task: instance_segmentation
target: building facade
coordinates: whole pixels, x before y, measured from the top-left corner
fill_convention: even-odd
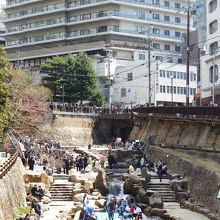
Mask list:
[[[6,32],[4,36],[6,40],[6,50],[8,58],[13,62],[38,72],[41,63],[47,58],[56,55],[64,55],[77,53],[81,51],[85,51],[94,58],[94,66],[97,71],[97,85],[104,94],[108,95],[105,91],[112,74],[116,68],[126,66],[135,62],[136,51],[139,51],[138,60],[148,62],[147,50],[152,50],[150,59],[171,63],[181,63],[181,48],[180,44],[182,36],[186,31],[186,14],[181,9],[187,6],[187,0],[24,0],[7,0],[7,4],[5,8],[6,16],[5,20]]]
[[[177,106],[181,106],[185,105],[186,101],[186,66],[182,64],[173,64],[169,63],[153,62],[151,66],[151,94],[152,104],[156,106],[166,106],[170,105]],[[132,105],[143,105],[148,103],[149,97],[149,80],[148,76],[147,71],[148,66],[146,64],[142,65],[141,62],[139,66],[138,65],[127,67],[117,68],[116,72],[115,81],[113,85],[113,103],[117,105],[129,106]],[[190,103],[194,104],[194,95],[197,91],[197,66],[190,66]]]
[[[207,37],[206,42],[207,46],[207,50],[205,55],[201,57],[201,72],[202,70],[201,78],[201,96],[203,105],[220,105],[220,81],[219,77],[220,59],[219,47],[220,45],[220,13],[219,15],[220,7],[220,2],[216,0],[209,0],[206,5],[207,9]]]

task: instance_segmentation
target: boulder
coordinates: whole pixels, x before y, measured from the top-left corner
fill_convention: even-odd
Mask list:
[[[149,205],[153,208],[157,208],[162,209],[163,208],[163,204],[161,196],[158,194],[156,193],[150,197],[149,197],[148,201],[149,199]]]
[[[43,204],[49,204],[51,201],[52,200],[47,197],[43,197],[42,200]]]
[[[51,199],[52,195],[51,197],[51,194],[48,192],[44,194],[44,196],[50,199]]]
[[[75,183],[74,186],[75,189],[78,189],[83,187],[81,183]]]
[[[76,188],[78,189],[73,189],[73,193],[72,191],[73,195],[74,196],[77,194],[84,193],[84,189],[82,188]]]
[[[81,202],[82,203],[84,199],[84,196],[87,194],[83,193],[79,193],[79,194],[74,195],[73,200],[75,202]]]
[[[128,194],[132,194],[133,190],[133,188],[134,184],[141,185],[141,184],[140,180],[138,176],[134,174],[130,174],[126,180],[125,179],[124,188],[124,192]]]
[[[180,186],[183,191],[188,191],[188,180],[186,179],[179,180],[175,179],[171,181],[171,189],[174,190],[176,190],[174,189]]]
[[[104,207],[104,203],[107,201],[104,199],[100,199],[95,201],[95,205],[99,207],[97,208],[103,208]]]
[[[162,217],[166,212],[167,214],[167,211],[163,209],[157,208],[153,208],[150,210],[150,214],[155,216],[159,216]]]
[[[156,191],[151,190],[147,190],[146,193],[147,197],[151,197],[155,192]]]
[[[176,199],[180,202],[183,200],[188,200],[189,196],[188,193],[184,192],[177,192],[176,195]]]
[[[101,194],[104,195],[108,193],[108,185],[107,176],[105,174],[104,170],[100,169],[98,171],[98,175],[96,177],[94,184],[94,188],[98,189]]]
[[[89,181],[88,181],[84,183],[83,188],[86,193],[90,193],[93,189],[93,182]]]
[[[141,208],[141,209],[143,212],[146,207],[147,209],[147,205],[143,203],[136,203],[137,206]]]
[[[146,203],[147,202],[147,198],[145,190],[142,188],[141,187],[138,191],[137,195],[136,196],[136,202]]]
[[[27,196],[26,195],[26,200],[32,202],[35,197],[30,194]]]
[[[149,216],[150,216],[151,207],[149,206],[145,208],[144,209],[143,211],[144,215]]]
[[[138,176],[141,176],[142,174],[141,170],[142,169],[138,168],[135,170],[135,174]]]

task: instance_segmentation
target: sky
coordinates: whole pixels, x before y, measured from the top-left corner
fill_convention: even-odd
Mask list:
[[[6,0],[0,0],[0,6],[1,4],[5,5],[6,4]]]

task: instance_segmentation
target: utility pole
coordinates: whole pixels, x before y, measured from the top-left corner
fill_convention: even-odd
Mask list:
[[[190,0],[188,0],[187,13],[187,61],[186,76],[187,74],[186,83],[186,106],[189,107],[189,73],[190,57]]]
[[[111,66],[111,60],[110,47],[112,46],[111,44],[107,44],[106,47],[107,51],[108,63],[108,99],[109,109],[111,113],[111,108],[112,102],[111,97],[112,99],[111,94],[111,69],[110,64]]]
[[[149,79],[148,77],[149,81],[149,89],[148,91],[149,95],[148,93],[149,97],[149,106],[151,106],[151,42],[149,34],[148,36],[148,73]],[[148,34],[150,30],[151,29],[148,29]]]
[[[147,40],[148,48],[148,81],[149,79],[148,84],[149,88],[148,89],[148,99],[149,97],[148,102],[150,107],[151,105],[151,42],[150,35],[150,31],[152,27],[150,25],[147,30],[148,36]]]

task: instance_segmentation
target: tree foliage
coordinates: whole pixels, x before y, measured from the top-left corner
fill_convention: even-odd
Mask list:
[[[41,71],[47,71],[49,75],[43,78],[44,82],[47,87],[50,88],[55,98],[58,93],[62,94],[60,88],[64,87],[65,101],[70,102],[76,103],[77,102],[90,101],[91,104],[100,106],[103,105],[103,98],[98,91],[96,87],[96,80],[95,73],[93,68],[91,59],[84,53],[80,53],[76,58],[71,55],[64,57],[60,57],[56,56],[51,59],[46,60],[41,67]]]
[[[51,92],[45,87],[33,84],[30,77],[29,72],[13,68],[8,61],[5,56],[4,50],[0,47],[0,142],[2,142],[4,135],[8,129],[15,129],[20,132],[24,133],[28,131],[29,133],[33,132],[41,122],[44,114],[46,113],[47,106],[47,102],[50,96]],[[44,105],[44,109],[40,108]]]

